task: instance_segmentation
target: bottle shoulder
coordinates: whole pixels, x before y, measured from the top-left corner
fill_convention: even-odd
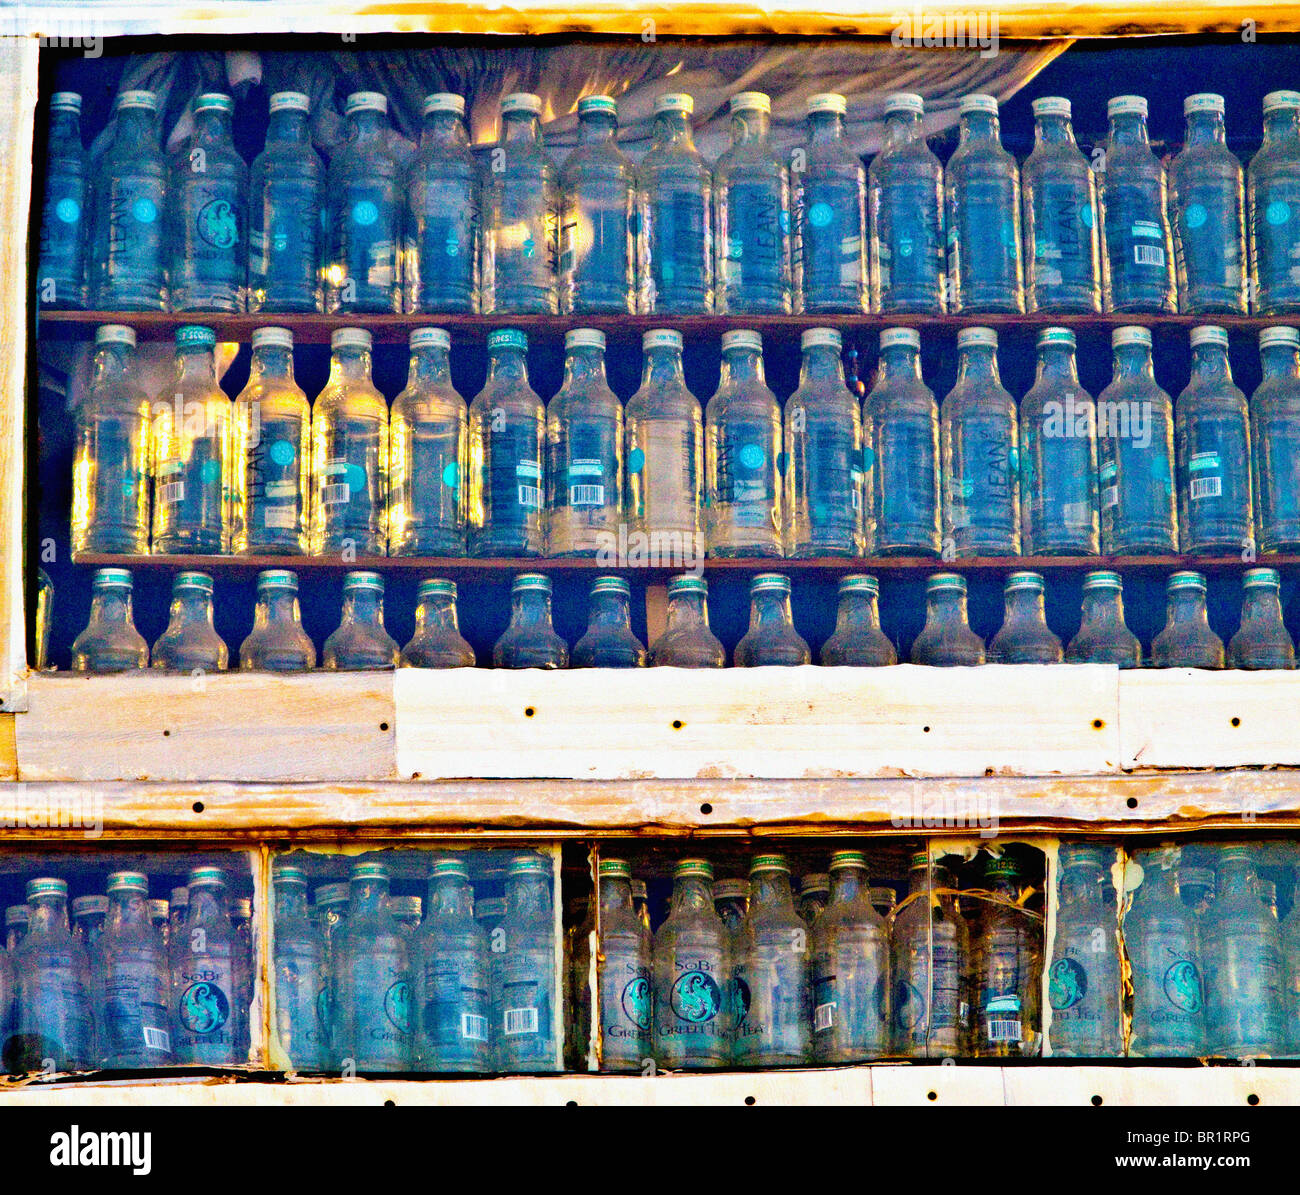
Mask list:
[[[369,418],[387,423],[389,415],[388,404],[381,392],[371,384],[359,383],[327,383],[312,405],[315,416],[337,417],[344,414],[351,418]]]
[[[539,396],[525,383],[521,385],[513,381],[489,381],[470,402],[469,415],[472,424],[480,425],[491,420],[492,411],[499,409],[509,413],[534,417],[540,422],[544,420],[545,407]]]
[[[729,418],[747,418],[771,421],[779,426],[781,419],[780,405],[774,393],[761,383],[744,386],[723,384],[709,399],[705,407],[705,419],[708,424],[715,425]]]
[[[883,378],[868,392],[863,401],[864,416],[868,415],[879,420],[894,414],[920,414],[937,416],[937,402],[934,394],[922,380],[913,378]]]
[[[625,410],[627,421],[688,418],[694,422],[702,423],[702,409],[699,400],[684,386],[667,386],[650,385],[639,388],[628,400]]]
[[[425,389],[409,385],[394,398],[390,410],[390,422],[395,423],[400,421],[412,424],[452,420],[464,424],[469,413],[464,397],[449,384],[435,389]]]

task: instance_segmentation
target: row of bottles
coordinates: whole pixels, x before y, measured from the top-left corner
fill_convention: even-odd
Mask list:
[[[1300,330],[1275,325],[1259,333],[1263,379],[1249,401],[1232,380],[1224,328],[1193,328],[1191,379],[1175,402],[1153,379],[1150,331],[1136,326],[1114,329],[1114,378],[1095,401],[1079,384],[1073,332],[1059,327],[1039,332],[1036,382],[1018,405],[999,380],[996,333],[987,327],[960,330],[958,380],[941,405],[921,378],[919,334],[903,327],[883,331],[878,378],[862,402],[846,387],[839,332],[824,327],[803,332],[800,385],[782,406],[765,382],[762,338],[748,329],[723,334],[720,387],[703,408],[684,382],[681,333],[662,329],[645,332],[642,386],[624,405],[606,383],[603,332],[579,328],[566,333],[565,382],[547,406],[528,384],[526,335],[510,328],[490,333],[487,383],[468,406],[450,383],[450,336],[436,327],[413,331],[407,388],[389,405],[371,379],[371,336],[360,328],[334,331],[329,380],[312,405],[293,377],[292,334],[277,327],[254,331],[250,379],[233,405],[216,381],[213,330],[189,324],[178,331],[175,382],[151,403],[138,384],[134,332],[121,325],[99,327],[91,386],[77,410],[72,519],[73,550],[115,553],[314,554],[655,559],[689,567],[706,550],[714,557],[1116,555],[1277,553],[1300,549]]]
[[[1227,147],[1222,95],[1187,96],[1185,147],[1167,166],[1150,149],[1143,96],[1115,96],[1108,105],[1110,132],[1089,161],[1075,142],[1068,98],[1035,99],[1035,146],[1022,165],[1001,146],[997,99],[977,93],[960,100],[961,141],[945,167],[925,143],[923,97],[903,92],[886,97],[884,143],[868,169],[844,141],[845,98],[828,92],[808,99],[806,140],[785,159],[771,143],[769,96],[749,90],[730,97],[732,146],[711,166],[692,144],[692,96],[671,92],[656,99],[654,145],[636,166],[618,146],[617,101],[599,94],[578,100],[579,143],[560,167],[544,146],[539,96],[516,92],[501,98],[501,136],[483,170],[468,142],[462,95],[426,96],[419,150],[410,160],[394,146],[383,93],[355,92],[346,101],[347,139],[326,167],[311,143],[309,97],[294,91],[273,94],[265,149],[249,170],[232,143],[232,97],[204,92],[192,103],[193,133],[169,159],[160,148],[155,94],[134,89],[117,95],[113,139],[93,164],[82,142],[78,93],[53,95],[37,286],[42,305],[106,310],[408,312],[937,312],[1102,311],[1278,314],[1300,310],[1293,259],[1300,245],[1300,92],[1272,91],[1263,100],[1263,144],[1246,171]]]

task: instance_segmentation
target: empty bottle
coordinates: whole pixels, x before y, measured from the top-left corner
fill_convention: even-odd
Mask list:
[[[388,530],[390,555],[435,556],[462,556],[466,549],[466,489],[464,483],[468,462],[467,404],[452,385],[449,360],[451,338],[442,328],[419,328],[409,334],[410,361],[406,388],[393,400],[390,416]]]
[[[438,93],[425,96],[419,149],[408,174],[405,201],[403,279],[406,312],[474,312],[480,308],[480,248],[482,233],[482,181],[464,122],[465,98],[456,94]]]
[[[1251,443],[1258,546],[1262,553],[1291,552],[1300,548],[1300,332],[1290,327],[1275,326],[1261,330],[1259,337],[1262,380],[1249,401]]]
[[[343,585],[343,595],[340,626],[325,640],[320,664],[326,669],[352,671],[385,669],[397,667],[401,649],[384,628],[383,610],[384,580],[381,574],[364,571],[354,571],[346,574]]]
[[[455,582],[439,579],[430,579],[420,582],[415,613],[415,633],[402,651],[400,665],[421,668],[475,667],[475,651],[460,633],[457,612],[457,587]]]
[[[885,313],[944,312],[947,306],[943,220],[943,168],[926,143],[923,127],[923,97],[912,93],[898,93],[886,96],[884,143],[872,161],[868,173],[872,309]]]
[[[940,573],[928,577],[926,584],[926,619],[922,630],[912,644],[911,663],[935,666],[972,666],[986,663],[984,641],[970,629],[967,619],[966,579],[956,574]]]
[[[1167,176],[1164,164],[1151,149],[1147,128],[1148,102],[1143,96],[1125,95],[1108,100],[1109,130],[1098,178],[1098,200],[1103,219],[1109,300],[1107,310],[1118,312],[1146,312],[1171,313],[1177,310],[1173,247],[1168,212]]]
[[[1239,628],[1229,642],[1227,652],[1227,667],[1246,669],[1291,669],[1295,667],[1294,645],[1284,623],[1279,597],[1280,577],[1276,570],[1268,568],[1251,568],[1243,574],[1244,595]]]
[[[1053,1056],[1076,1058],[1112,1058],[1122,1054],[1120,957],[1117,939],[1117,915],[1113,904],[1106,901],[1105,851],[1098,847],[1062,845],[1059,852],[1058,902],[1052,960],[1048,968],[1048,998],[1052,1013],[1049,1039]]]
[[[811,314],[866,312],[870,298],[866,206],[866,174],[861,157],[844,142],[844,121],[847,105],[843,95],[824,93],[811,96],[807,104],[807,144],[792,155],[791,177],[794,221],[792,252],[795,310]]]
[[[46,146],[46,164],[36,281],[37,300],[41,308],[84,308],[86,304],[86,267],[89,218],[88,155],[82,143],[80,118],[83,97],[74,92],[56,92],[50,99],[49,131]]]
[[[1252,310],[1265,315],[1300,311],[1300,91],[1273,91],[1263,98],[1263,143],[1249,164],[1247,175],[1248,226],[1250,245]]]
[[[794,628],[790,603],[790,582],[788,577],[773,573],[761,573],[752,578],[750,589],[751,602],[749,628],[736,647],[734,661],[736,667],[779,666],[794,666],[811,663],[811,650]]]
[[[288,570],[265,570],[258,575],[253,629],[240,646],[240,666],[242,670],[278,672],[294,672],[307,671],[315,667],[316,655],[314,644],[302,627],[296,574]]]
[[[624,415],[621,402],[608,385],[605,372],[605,335],[596,329],[573,329],[565,334],[565,381],[546,410],[548,552],[557,556],[595,555],[616,536],[622,515]]]
[[[652,960],[650,947],[633,907],[630,864],[620,859],[602,859],[599,864],[600,954],[598,974],[601,1071],[639,1071],[652,1050],[651,1009]]]
[[[800,384],[784,405],[785,555],[789,557],[861,556],[867,554],[874,536],[874,523],[867,508],[874,483],[869,471],[870,429],[864,429],[858,397],[847,388],[841,356],[841,334],[829,328],[816,328],[802,332]]]
[[[1204,575],[1196,572],[1182,571],[1171,574],[1167,583],[1167,620],[1165,628],[1153,639],[1151,646],[1151,664],[1155,667],[1178,667],[1220,669],[1224,668],[1224,644],[1209,626],[1206,608],[1206,583]]]
[[[797,909],[801,918],[810,926],[815,922],[828,903],[830,888],[830,878],[828,873],[813,873],[800,878]]]
[[[173,582],[168,626],[153,646],[151,654],[153,668],[198,675],[215,671],[224,671],[228,666],[228,648],[215,630],[213,623],[213,578],[203,572],[187,572],[178,573]]]
[[[249,172],[248,249],[248,307],[250,311],[307,312],[321,310],[323,302],[321,269],[325,254],[326,233],[321,216],[325,207],[326,169],[312,144],[309,123],[310,100],[305,93],[284,90],[271,95],[265,149],[253,162]]]
[[[278,1044],[293,1071],[322,1071],[331,1066],[328,1014],[329,967],[324,936],[310,917],[307,899],[307,876],[301,868],[276,861],[273,872],[274,900],[274,944],[273,975],[274,1024]]]
[[[950,310],[957,312],[1023,312],[1025,306],[1020,241],[1020,177],[1016,159],[1001,144],[997,98],[991,95],[970,94],[959,100],[960,142],[947,163],[944,176],[947,237],[947,270]]]
[[[88,265],[90,304],[101,310],[159,311],[165,307],[164,222],[167,164],[160,149],[156,94],[150,91],[130,90],[118,93],[114,106],[115,126],[111,140],[95,164],[96,185],[91,189],[91,237]]]
[[[922,381],[920,365],[920,336],[913,328],[883,329],[880,340],[880,362],[877,378],[863,405],[863,424],[874,452],[874,494],[871,506],[875,516],[875,551],[882,555],[938,555],[941,547],[940,523],[939,416],[933,393]]]
[[[511,616],[509,626],[495,644],[493,651],[493,666],[499,668],[538,668],[549,669],[566,668],[569,664],[567,643],[552,629],[552,582],[544,575],[532,573],[516,575],[511,588]]]
[[[976,1001],[973,1052],[980,1057],[1036,1057],[1041,1050],[1041,997],[1043,936],[1042,920],[1024,907],[1024,890],[1032,884],[1024,862],[1014,856],[1005,855],[987,862],[984,870],[985,885],[995,899],[981,902],[978,932],[974,945],[972,993]]]
[[[1000,383],[997,361],[997,333],[991,328],[962,328],[957,335],[959,362],[956,382],[941,407],[941,466],[944,485],[943,526],[944,547],[958,557],[1020,555],[1020,527],[1019,434],[1016,403]]]
[[[314,403],[313,417],[311,546],[313,554],[383,555],[386,547],[386,506],[389,464],[389,412],[387,402],[371,380],[371,333],[360,328],[340,328],[331,333],[331,360],[328,381]]]
[[[76,407],[72,508],[72,551],[147,555],[149,545],[150,402],[139,384],[134,330],[121,325],[103,325],[97,328],[89,393]]]
[[[897,663],[897,655],[893,645],[880,628],[877,606],[878,584],[874,576],[852,574],[841,578],[838,587],[839,600],[835,630],[820,649],[819,663],[824,666],[889,666]]]
[[[1227,353],[1228,335],[1222,327],[1202,326],[1191,330],[1192,362],[1189,384],[1176,399],[1175,438],[1177,454],[1180,546],[1182,553],[1203,555],[1236,554],[1254,545],[1251,491],[1251,451],[1248,409],[1244,393],[1234,385]]]
[[[1241,164],[1227,147],[1224,123],[1225,102],[1222,95],[1204,93],[1185,97],[1183,109],[1187,121],[1185,146],[1169,167],[1169,201],[1181,313],[1246,313],[1246,258],[1243,175]]]
[[[1095,176],[1091,166],[1077,146],[1072,128],[1070,100],[1059,97],[1042,97],[1032,102],[1036,125],[1034,148],[1023,167],[1023,221],[1026,259],[1025,276],[1027,305],[1029,312],[1100,312],[1102,296]]]
[[[238,946],[229,915],[225,872],[220,867],[202,866],[190,870],[187,883],[189,898],[185,924],[169,943],[175,1060],[181,1065],[228,1066],[246,1062],[237,1045],[249,1008],[238,1006]]]
[[[1050,664],[1063,662],[1062,641],[1047,627],[1044,605],[1044,580],[1040,574],[1032,572],[1013,572],[1007,578],[1004,589],[1004,622],[988,645],[986,662],[1008,664]]]
[[[348,96],[345,107],[346,139],[330,160],[326,201],[326,225],[329,230],[328,263],[326,271],[326,305],[329,312],[401,312],[402,302],[399,252],[402,223],[402,199],[399,192],[404,182],[402,165],[390,144],[386,96],[376,92],[357,92]]]
[[[168,959],[163,939],[150,917],[147,876],[139,872],[125,871],[110,873],[107,882],[109,908],[104,929],[91,954],[97,974],[96,988],[102,1004],[96,1011],[99,1065],[108,1069],[144,1069],[172,1063],[171,1031],[168,1008],[170,1001],[170,976]]]
[[[1086,573],[1083,580],[1082,613],[1080,629],[1068,645],[1065,658],[1069,663],[1102,663],[1113,664],[1120,668],[1134,668],[1142,666],[1142,645],[1127,627],[1124,617],[1121,576],[1115,572],[1100,570]]]
[[[1036,381],[1020,404],[1020,450],[1023,549],[1029,555],[1096,555],[1099,549],[1099,521],[1097,483],[1096,408],[1092,398],[1079,384],[1073,331],[1063,328],[1045,328],[1037,334],[1038,360]]]
[[[121,569],[97,569],[92,579],[92,595],[90,616],[86,627],[73,642],[71,649],[73,671],[100,674],[127,672],[148,667],[148,645],[135,628],[132,610],[132,578],[129,571]]]
[[[647,661],[651,666],[666,666],[690,668],[724,667],[727,654],[723,645],[709,629],[706,580],[702,577],[680,576],[670,579],[667,588],[667,609],[665,630],[650,648]]]
[[[245,304],[248,256],[246,223],[248,168],[234,147],[232,136],[233,99],[224,93],[202,93],[193,101],[193,134],[187,142],[178,147],[170,163],[167,191],[168,298],[172,311],[243,311]]]
[[[591,591],[589,620],[586,632],[575,644],[572,653],[571,666],[575,668],[614,668],[643,667],[646,662],[646,650],[631,630],[629,609],[630,585],[623,577],[607,576],[595,579]]]
[[[705,502],[708,515],[708,552],[715,557],[781,556],[783,549],[782,485],[778,473],[782,436],[782,413],[776,398],[765,382],[761,336],[754,331],[730,331],[723,333],[721,373],[718,391],[709,399],[705,411],[706,477]]]
[[[510,1072],[554,1071],[558,1064],[555,1024],[555,934],[552,898],[552,868],[549,860],[532,853],[513,856],[507,868],[506,907],[499,952],[495,942],[493,1007],[496,1030],[497,1069]]]
[[[790,258],[790,174],[770,143],[771,101],[762,92],[741,92],[730,98],[731,146],[715,161],[714,172],[716,305],[719,313],[791,313],[793,305]]]
[[[1150,330],[1138,327],[1123,327],[1112,330],[1114,369],[1112,380],[1096,401],[1098,470],[1102,552],[1107,555],[1168,555],[1177,552],[1177,519],[1174,486],[1174,420],[1172,399],[1154,382]]]

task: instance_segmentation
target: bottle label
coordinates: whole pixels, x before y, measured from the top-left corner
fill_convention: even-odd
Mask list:
[[[1043,178],[1034,189],[1034,207],[1035,285],[1051,287],[1091,286],[1093,282],[1091,253],[1094,214],[1086,177]]]
[[[788,216],[783,185],[778,181],[765,180],[758,182],[731,181],[726,188],[719,259],[725,274],[722,280],[732,302],[743,303],[746,299],[767,298],[771,292],[780,293],[783,289]]]
[[[461,308],[469,306],[473,294],[477,235],[480,217],[478,189],[471,180],[446,177],[424,179],[424,203],[418,235],[419,305],[422,310],[433,311],[446,306]]]
[[[518,503],[520,507],[533,510],[540,510],[542,505],[541,476],[541,465],[539,460],[519,460],[516,466],[516,476],[518,480]]]
[[[1164,290],[1168,288],[1168,262],[1162,194],[1158,179],[1120,178],[1111,170],[1104,179],[1106,210],[1106,242],[1117,300],[1124,301],[1130,299],[1134,287]]]
[[[760,421],[732,420],[717,430],[716,457],[716,493],[711,497],[714,502],[732,508],[725,518],[735,526],[745,528],[773,527],[777,488],[775,461],[769,447],[774,435],[774,424]]]
[[[348,504],[351,500],[352,494],[350,482],[351,473],[349,462],[344,458],[335,458],[328,461],[321,470],[322,480],[320,492],[320,500],[323,505],[330,506]]]
[[[948,516],[953,527],[975,527],[987,530],[1002,530],[1009,538],[1015,526],[1015,478],[1019,458],[1014,444],[1015,427],[1010,417],[966,415],[953,424],[953,473],[948,486],[949,507]]]
[[[397,236],[396,184],[388,179],[354,180],[345,184],[340,199],[339,235],[341,240],[339,257],[346,273],[346,279],[376,291],[386,292],[392,287],[397,276],[396,250]],[[387,306],[390,296],[382,294],[377,297]]]
[[[1203,177],[1180,181],[1179,206],[1176,216],[1176,228],[1179,234],[1176,247],[1189,290],[1199,287],[1226,288],[1235,291],[1242,286],[1243,276],[1241,233],[1242,227],[1242,197],[1240,180],[1239,176],[1233,178]]]
[[[671,307],[678,301],[703,302],[711,272],[710,260],[711,252],[707,207],[707,193],[703,190],[674,190],[665,195],[651,194],[648,212],[648,236],[650,244],[650,266],[656,294],[652,297],[653,305],[660,309]]]
[[[1221,497],[1223,490],[1220,459],[1217,452],[1199,452],[1192,455],[1187,466],[1191,475],[1189,485],[1189,497],[1193,500]]]
[[[713,975],[698,966],[690,966],[681,971],[672,986],[670,996],[671,1007],[676,1019],[685,1026],[702,1026],[713,1022],[722,1010],[722,993]]]
[[[164,185],[162,179],[146,176],[115,176],[108,179],[109,236],[103,277],[109,292],[162,289],[162,271]]]
[[[558,509],[567,506],[589,511],[618,503],[618,481],[619,429],[615,419],[573,417],[561,424],[558,438],[550,442],[549,450],[554,504]]]
[[[1300,282],[1300,181],[1282,175],[1255,182],[1252,207],[1255,265],[1261,291],[1284,290],[1289,298],[1295,298],[1295,288]]]
[[[315,292],[320,251],[320,198],[314,181],[300,178],[267,178],[260,202],[260,225],[250,229],[250,257],[255,278],[259,273],[270,295],[298,287],[308,298]]]

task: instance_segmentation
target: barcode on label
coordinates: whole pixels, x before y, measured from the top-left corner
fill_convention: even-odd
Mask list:
[[[159,488],[159,503],[164,504],[171,504],[183,501],[185,491],[184,480],[162,484]]]
[[[603,506],[605,502],[605,489],[603,485],[582,484],[570,486],[570,506]]]
[[[1020,1020],[996,1019],[990,1019],[986,1022],[988,1040],[992,1042],[1018,1042],[1022,1040],[1022,1029]]]
[[[519,485],[517,489],[519,506],[530,509],[541,509],[541,490],[539,486]]]
[[[143,1026],[144,1041],[146,1048],[159,1050],[170,1053],[171,1049],[170,1035],[167,1030],[150,1026]]]
[[[816,1006],[814,1013],[814,1031],[821,1031],[832,1028],[834,1021],[834,1011],[836,1007],[835,1002]]]
[[[326,485],[321,488],[320,501],[325,505],[343,504],[350,502],[351,494],[351,486],[345,482]]]
[[[1165,265],[1165,252],[1163,247],[1159,245],[1136,244],[1134,248],[1134,254],[1135,264],[1161,267]]]
[[[475,1041],[487,1041],[488,1027],[488,1018],[480,1014],[461,1013],[461,1035],[463,1039]],[[533,1012],[535,1016],[535,1010],[524,1010]]]
[[[297,522],[297,512],[295,506],[266,506],[264,510],[264,526],[269,529],[295,529]]]
[[[506,1009],[504,1013],[504,1031],[506,1036],[536,1034],[539,1028],[538,1009],[534,1008]]]
[[[1102,489],[1101,497],[1103,508],[1109,508],[1119,505],[1119,491],[1118,486],[1107,486]]]
[[[1221,497],[1222,492],[1222,480],[1218,477],[1203,477],[1190,479],[1190,496],[1192,500]]]

